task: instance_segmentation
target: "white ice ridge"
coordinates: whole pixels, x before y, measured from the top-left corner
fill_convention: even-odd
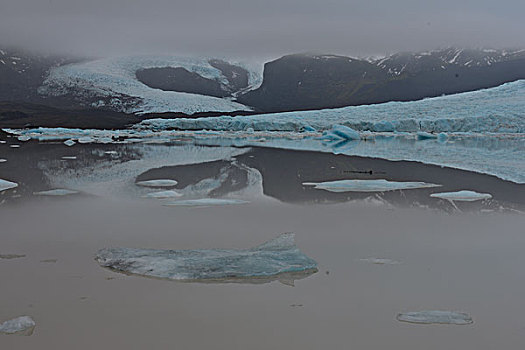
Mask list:
[[[36,324],[34,320],[29,316],[22,316],[17,318],[6,321],[0,325],[0,333],[8,334],[12,334],[31,335]]]
[[[488,199],[492,198],[492,195],[488,193],[479,193],[474,191],[466,190],[462,190],[455,192],[450,192],[434,193],[430,195],[431,197],[444,199],[452,201],[475,201]]]
[[[317,270],[317,262],[303,254],[295,244],[293,233],[285,233],[263,244],[250,249],[229,250],[225,249],[169,250],[118,248],[101,249],[96,255],[95,259],[100,265],[120,272],[152,277],[184,281],[221,282],[248,282],[259,279],[259,282],[267,282],[279,279],[288,274],[287,278],[294,279],[305,277]]]
[[[0,192],[3,191],[14,188],[18,187],[18,184],[7,180],[1,179],[0,180]]]
[[[149,193],[143,196],[145,198],[150,198],[163,199],[174,198],[183,196],[183,194],[173,190],[169,190],[167,191],[161,191]]]
[[[172,206],[195,207],[206,207],[211,206],[232,205],[246,204],[250,202],[236,199],[229,199],[207,198],[202,198],[200,199],[178,200],[164,203],[165,206]]]
[[[417,132],[421,131],[429,133],[456,132],[525,133],[525,79],[493,88],[409,102],[392,102],[380,104],[311,111],[289,112],[230,117],[226,116],[202,118],[158,119],[146,120],[138,124],[136,128],[159,130],[173,129],[187,130],[241,131],[251,129],[255,131],[324,131],[339,123],[358,131],[387,132]]]
[[[390,181],[383,179],[379,179],[375,180],[342,180],[323,182],[304,182],[302,186],[314,186],[314,188],[334,192],[380,192],[400,190],[416,189],[438,187],[442,185],[422,182],[404,182]]]
[[[173,187],[177,185],[179,183],[175,180],[169,179],[151,179],[153,180],[149,180],[136,182],[136,185],[146,187],[151,187],[155,188],[155,187],[159,188],[164,187]]]
[[[99,59],[92,61],[70,64],[51,69],[48,77],[38,92],[45,95],[58,96],[70,93],[81,94],[78,97],[88,100],[99,97],[106,98],[109,102],[100,100],[93,105],[98,107],[103,106],[107,103],[113,108],[128,112],[143,113],[181,112],[187,114],[210,111],[229,112],[239,110],[251,110],[246,106],[232,101],[226,98],[219,98],[195,94],[161,90],[148,87],[136,78],[136,71],[140,69],[170,67],[181,67],[207,78],[226,82],[226,78],[222,75],[221,71],[211,66],[208,58],[200,58],[169,56],[128,56]],[[121,95],[128,96],[138,99],[138,104],[129,105],[120,99],[114,97]],[[249,84],[253,86],[260,80],[257,72],[249,72]]]
[[[431,311],[426,310],[426,311],[413,312],[401,313],[396,316],[397,320],[404,322],[424,324],[442,324],[465,325],[472,324],[473,322],[472,318],[468,314],[464,313],[450,311],[430,310]]]

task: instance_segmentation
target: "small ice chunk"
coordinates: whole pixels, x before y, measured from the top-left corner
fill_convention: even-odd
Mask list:
[[[13,144],[9,146],[12,148],[20,148],[20,145],[16,144]]]
[[[197,207],[214,206],[227,205],[234,205],[250,203],[248,201],[232,199],[228,199],[206,198],[201,199],[181,200],[169,202],[164,204],[166,206],[174,206]]]
[[[110,155],[118,155],[118,152],[116,151],[106,151],[103,153]]]
[[[0,180],[0,192],[3,191],[14,188],[18,187],[18,184],[13,182],[1,179]]]
[[[35,195],[52,196],[63,196],[75,194],[79,193],[78,191],[65,189],[53,189],[51,190],[36,192],[32,193]]]
[[[95,142],[95,139],[91,138],[93,137],[86,136],[85,137],[81,137],[78,139],[78,143],[82,144],[86,144]]]
[[[75,141],[74,141],[70,139],[63,142],[66,146],[70,146],[69,147],[74,145],[76,144]]]
[[[413,312],[401,313],[396,316],[397,320],[404,322],[423,324],[446,324],[463,325],[472,324],[473,322],[472,318],[468,314],[464,313],[449,311],[445,311],[433,310],[431,311],[425,311]]]
[[[0,163],[3,163],[8,161],[5,159],[0,159]]]
[[[250,249],[230,249],[167,250],[119,248],[101,249],[96,255],[95,259],[100,265],[120,272],[152,277],[183,281],[264,283],[278,280],[284,283],[293,285],[295,279],[306,277],[317,271],[317,263],[299,250],[294,241],[294,233],[285,233],[263,244]]]
[[[78,158],[75,156],[62,156],[61,158],[65,160],[75,160]]]
[[[442,185],[422,182],[402,182],[390,181],[383,179],[377,179],[375,180],[341,180],[317,183],[313,182],[304,182],[303,186],[314,186],[314,188],[334,192],[379,192],[414,189],[438,187]]]
[[[6,321],[0,325],[0,333],[9,334],[16,334],[30,336],[33,332],[36,325],[35,321],[29,316],[23,316]]]
[[[175,180],[169,179],[155,179],[157,180],[152,180],[142,181],[136,182],[136,185],[140,186],[149,187],[172,187],[177,185],[179,183]]]
[[[420,140],[437,139],[438,137],[438,135],[427,132],[418,132],[417,135],[417,139]]]
[[[25,135],[21,135],[20,137],[19,135],[17,139],[20,141],[25,142],[30,140],[32,138],[29,136]]]
[[[150,193],[146,195],[142,196],[145,198],[154,198],[159,199],[174,198],[183,196],[183,194],[176,191],[170,190],[166,191],[162,191]]]
[[[431,197],[445,199],[451,201],[475,201],[488,199],[492,198],[492,195],[488,193],[479,193],[474,191],[464,190],[454,192],[450,192],[434,193],[430,195]]]
[[[27,255],[19,254],[0,254],[0,259],[4,259],[7,260],[21,258],[25,257]]]
[[[360,261],[378,265],[396,265],[401,263],[399,262],[391,259],[381,258],[361,258]]]

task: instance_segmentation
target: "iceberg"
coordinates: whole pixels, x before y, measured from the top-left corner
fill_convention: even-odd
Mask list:
[[[162,191],[150,193],[143,196],[145,198],[150,198],[163,199],[179,197],[183,196],[183,194],[176,191],[170,190],[168,191]]]
[[[17,138],[20,141],[25,142],[30,140],[32,138],[26,135],[22,135]]]
[[[179,183],[175,180],[167,179],[157,179],[153,180],[149,180],[136,182],[136,185],[146,187],[173,187],[177,185]]]
[[[71,146],[75,145],[75,141],[74,141],[70,139],[63,142],[66,146],[72,147]]]
[[[322,138],[330,140],[360,140],[360,136],[358,132],[351,128],[343,125],[336,124],[329,130],[324,132]]]
[[[396,319],[403,322],[423,324],[442,324],[465,325],[472,324],[473,322],[472,318],[468,314],[450,311],[443,311],[425,311],[413,312],[401,313],[397,315]]]
[[[400,190],[440,187],[442,185],[422,182],[402,182],[390,181],[383,179],[378,179],[376,180],[342,180],[323,182],[315,183],[317,182],[304,182],[302,186],[314,186],[314,188],[334,192],[382,192]]]
[[[10,189],[18,187],[18,184],[13,182],[1,179],[0,180],[0,192]]]
[[[29,316],[22,316],[17,318],[6,321],[0,325],[0,333],[7,334],[16,334],[30,336],[33,332],[36,325],[35,321]]]
[[[145,249],[117,248],[101,249],[96,255],[95,260],[102,266],[119,272],[149,277],[191,282],[205,282],[226,283],[230,282],[245,283],[265,283],[278,280],[284,283],[293,285],[294,280],[307,277],[317,271],[317,263],[301,252],[295,244],[294,233],[285,233],[263,244],[250,249],[231,250],[221,249],[181,250],[167,250]]]
[[[474,191],[464,190],[454,192],[450,192],[434,193],[430,195],[431,197],[445,199],[451,201],[475,201],[488,199],[492,198],[492,195],[487,193],[479,193]]]
[[[37,192],[33,192],[33,195],[48,196],[63,196],[75,194],[78,194],[79,192],[74,190],[62,189],[51,189],[53,190],[41,191]]]
[[[248,201],[232,199],[228,199],[206,198],[200,199],[181,200],[164,203],[165,206],[173,206],[196,207],[206,207],[210,206],[231,205],[236,205],[249,203]]]
[[[437,139],[438,137],[438,135],[432,133],[420,131],[421,132],[417,132],[417,139],[420,140]]]

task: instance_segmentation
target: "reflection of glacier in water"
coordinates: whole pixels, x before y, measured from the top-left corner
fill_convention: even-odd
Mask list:
[[[120,272],[150,277],[190,282],[226,283],[230,282],[243,283],[265,283],[278,280],[285,284],[293,285],[294,280],[307,277],[317,271],[317,263],[302,253],[295,244],[293,233],[285,233],[265,243],[250,249],[233,250],[219,249],[185,250],[165,250],[143,249],[117,248],[102,249],[96,255],[97,262],[102,266]]]

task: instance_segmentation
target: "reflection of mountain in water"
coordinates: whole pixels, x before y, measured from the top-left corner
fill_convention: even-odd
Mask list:
[[[497,209],[503,203],[512,207],[519,207],[525,204],[525,198],[515,195],[523,190],[524,186],[499,179],[495,177],[466,171],[412,162],[394,161],[322,153],[261,148],[253,148],[252,150],[236,157],[234,161],[219,161],[189,165],[184,165],[151,169],[137,177],[137,181],[158,178],[169,178],[179,180],[178,189],[198,188],[200,184],[213,182],[216,186],[208,190],[207,197],[219,197],[248,188],[248,169],[256,169],[262,176],[262,183],[264,195],[286,202],[294,203],[343,202],[357,200],[365,200],[373,202],[406,206],[421,205],[449,210],[453,208],[449,202],[430,197],[431,193],[454,191],[466,189],[481,192],[491,192],[493,199],[481,202],[459,203],[460,209]],[[317,182],[332,181],[341,179],[386,179],[392,181],[417,181],[443,185],[437,188],[427,188],[381,192],[348,192],[334,193],[303,185],[304,182]]]

